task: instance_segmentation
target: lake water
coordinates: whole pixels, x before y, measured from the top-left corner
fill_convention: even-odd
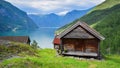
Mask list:
[[[57,27],[53,28],[41,28],[34,30],[22,30],[16,31],[12,32],[14,31],[8,32],[4,32],[0,33],[0,36],[29,36],[31,40],[31,41],[36,40],[38,44],[41,48],[53,48],[53,44],[52,44],[54,37],[54,33],[57,28]]]

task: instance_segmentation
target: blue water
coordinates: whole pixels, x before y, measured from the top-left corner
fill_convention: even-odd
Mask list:
[[[36,40],[38,44],[41,48],[53,48],[53,44],[52,44],[54,36],[54,33],[57,28],[38,28],[40,29],[32,30],[22,30],[14,31],[4,32],[0,33],[0,36],[29,36],[31,40],[31,42],[34,40]]]

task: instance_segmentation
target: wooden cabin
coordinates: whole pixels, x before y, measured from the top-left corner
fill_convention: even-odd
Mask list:
[[[0,40],[10,41],[23,43],[31,45],[30,44],[30,40],[29,36],[0,36]]]
[[[99,59],[100,55],[100,41],[105,39],[102,35],[92,28],[87,25],[86,23],[78,21],[79,22],[77,22],[74,24],[67,26],[65,26],[57,30],[56,33],[53,43],[54,44],[54,48],[56,49],[58,53],[62,55],[75,56],[91,57],[96,57],[96,58],[98,57]]]

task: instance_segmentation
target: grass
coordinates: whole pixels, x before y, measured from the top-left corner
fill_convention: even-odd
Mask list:
[[[55,31],[55,34],[58,35],[63,32],[67,29],[75,24],[78,20],[76,20],[72,22],[61,27]]]
[[[3,59],[11,58],[13,56],[20,56],[24,57],[26,55],[31,55],[32,56],[36,54],[37,52],[37,50],[36,50],[29,45],[20,43],[12,42],[10,42],[5,45],[0,45],[0,60],[5,60]]]
[[[117,4],[120,4],[120,0],[107,0],[102,3],[98,5],[92,10],[89,12],[89,13],[96,10],[101,10],[110,8]]]
[[[27,56],[20,58],[22,57],[18,57],[5,60],[4,61],[0,63],[1,68],[120,68],[119,64],[120,62],[120,56],[118,55],[110,56],[112,55],[106,56],[105,60],[100,61],[98,60],[82,60],[73,58],[58,56],[56,56],[56,51],[52,49],[38,49],[38,53],[36,54],[39,56],[33,56],[25,55]]]

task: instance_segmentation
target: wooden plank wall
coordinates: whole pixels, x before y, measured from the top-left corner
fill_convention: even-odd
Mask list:
[[[64,38],[76,38],[87,39],[91,39],[96,38],[87,31],[80,26],[79,26],[77,27],[73,30],[65,35]]]
[[[67,39],[64,38],[63,41],[63,43],[62,43],[65,50],[76,51],[89,52],[93,52],[97,53],[98,47],[98,40],[96,39],[69,39],[71,38]]]

